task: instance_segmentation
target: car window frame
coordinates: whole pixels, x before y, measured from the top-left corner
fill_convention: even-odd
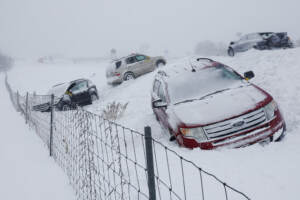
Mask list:
[[[130,65],[136,63],[137,61],[135,57],[136,56],[131,56],[127,58],[126,57],[125,61],[127,65]],[[131,59],[132,59],[133,57],[134,61],[135,62],[129,63],[128,60]]]

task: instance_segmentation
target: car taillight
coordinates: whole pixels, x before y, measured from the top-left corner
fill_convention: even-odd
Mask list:
[[[120,76],[120,73],[115,73],[115,76]]]

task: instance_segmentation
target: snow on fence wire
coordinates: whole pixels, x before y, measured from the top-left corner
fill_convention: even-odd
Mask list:
[[[176,200],[210,200],[220,199],[231,200],[251,199],[243,193],[222,181],[214,175],[202,169],[194,163],[186,159],[160,142],[152,138],[150,126],[145,128],[145,133],[141,133],[125,127],[80,108],[67,111],[57,111],[53,109],[42,112],[35,109],[37,105],[48,106],[54,103],[50,95],[36,95],[27,93],[23,96],[12,90],[6,78],[6,86],[14,107],[24,116],[26,121],[35,131],[49,149],[50,154],[67,175],[72,186],[76,193],[77,199],[84,200],[108,199],[113,200],[125,199]]]

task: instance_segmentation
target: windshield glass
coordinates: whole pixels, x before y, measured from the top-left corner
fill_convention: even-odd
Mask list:
[[[241,85],[243,78],[237,74],[229,68],[221,65],[214,67],[210,67],[199,70],[195,72],[187,72],[176,77],[169,81],[168,85],[169,91],[170,99],[173,104],[179,103],[183,101],[194,99],[198,99],[205,96],[215,93],[220,92],[229,88],[237,87]]]

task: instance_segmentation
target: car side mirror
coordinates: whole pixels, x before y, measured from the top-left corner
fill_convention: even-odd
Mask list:
[[[235,42],[230,42],[230,45],[233,45],[234,43]]]
[[[157,100],[152,101],[152,107],[155,108],[166,108],[167,107],[167,103],[162,101],[161,99],[157,99]]]
[[[244,73],[244,76],[246,80],[252,79],[255,75],[253,71],[248,71]]]

